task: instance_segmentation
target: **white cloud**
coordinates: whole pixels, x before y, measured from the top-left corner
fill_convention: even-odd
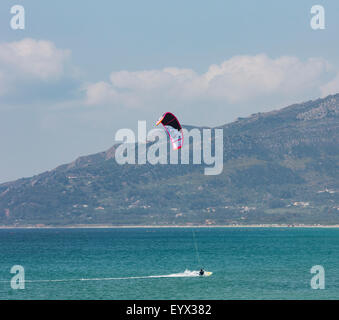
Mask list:
[[[15,97],[19,97],[20,92],[27,96],[27,88],[31,88],[40,84],[46,84],[51,81],[54,82],[62,79],[66,73],[67,65],[69,60],[70,54],[69,50],[58,49],[53,42],[28,38],[14,42],[0,43],[0,96],[15,94]]]
[[[312,58],[304,62],[295,57],[284,56],[276,59],[272,59],[262,54],[254,56],[236,56],[224,62],[219,66],[215,65],[211,66],[205,76],[208,80],[209,84],[207,92],[212,97],[217,97],[224,98],[230,102],[235,102],[246,101],[261,96],[285,93],[289,94],[302,91],[317,86],[319,76],[323,74],[329,66],[325,60],[316,58]]]
[[[0,44],[0,68],[3,69],[13,71],[18,75],[26,76],[27,75],[39,79],[45,80],[63,75],[65,63],[70,55],[70,51],[59,49],[50,41],[36,40],[29,38],[27,38],[20,41]]]
[[[337,73],[336,77],[327,83],[321,86],[321,93],[323,97],[324,97],[331,94],[335,94],[339,92],[339,73]]]
[[[88,85],[86,89],[87,101],[88,104],[93,104],[104,103],[115,98],[116,94],[115,90],[107,83],[105,82],[99,82],[92,84]]]
[[[181,103],[193,102],[201,100],[231,103],[245,102],[258,97],[263,97],[276,94],[297,94],[306,90],[319,90],[321,76],[325,74],[328,69],[329,65],[326,61],[320,58],[313,58],[303,61],[295,57],[285,56],[273,59],[264,54],[252,56],[235,56],[218,65],[211,65],[205,73],[199,74],[191,69],[169,68],[131,72],[127,71],[120,71],[111,73],[109,82],[100,82],[88,85],[85,89],[86,93],[86,103],[90,105],[103,104],[108,104],[131,107],[142,107],[151,106],[166,101]]]

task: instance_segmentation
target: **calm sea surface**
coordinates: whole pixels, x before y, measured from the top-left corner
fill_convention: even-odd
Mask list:
[[[0,229],[0,299],[194,299],[339,299],[339,229],[320,228],[143,228],[128,228],[124,229]],[[311,279],[316,275],[309,272],[314,265],[323,265],[325,272],[325,289],[311,289]],[[10,282],[13,276],[10,272],[14,265],[24,266],[25,288],[13,290]],[[207,277],[194,276],[193,272],[201,268],[213,272],[213,276]]]

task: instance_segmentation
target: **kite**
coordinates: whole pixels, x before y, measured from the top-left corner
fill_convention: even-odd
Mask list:
[[[156,124],[157,126],[161,123],[168,134],[172,143],[173,149],[177,150],[181,148],[183,143],[183,135],[182,128],[178,120],[172,113],[168,112],[166,112],[158,121]]]

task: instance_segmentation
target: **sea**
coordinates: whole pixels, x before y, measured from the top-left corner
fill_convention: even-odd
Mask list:
[[[339,299],[339,229],[335,228],[257,227],[191,227],[149,228],[59,228],[37,229],[0,229],[0,300],[7,300],[149,300],[185,300],[189,299],[228,300]],[[214,273],[210,276],[199,276],[198,271],[202,268]]]

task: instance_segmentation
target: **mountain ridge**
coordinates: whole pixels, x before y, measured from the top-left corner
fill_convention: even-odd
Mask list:
[[[311,223],[332,224],[339,223],[339,107],[339,93],[323,98],[291,105],[281,109],[252,115],[214,128],[222,128],[224,135],[224,170],[219,176],[203,176],[202,165],[118,165],[113,157],[118,143],[102,152],[78,158],[71,162],[34,176],[0,184],[0,224],[12,226],[44,224],[49,225],[101,224],[114,225],[144,224],[155,225],[192,225],[280,223]],[[196,127],[201,131],[203,127]]]

